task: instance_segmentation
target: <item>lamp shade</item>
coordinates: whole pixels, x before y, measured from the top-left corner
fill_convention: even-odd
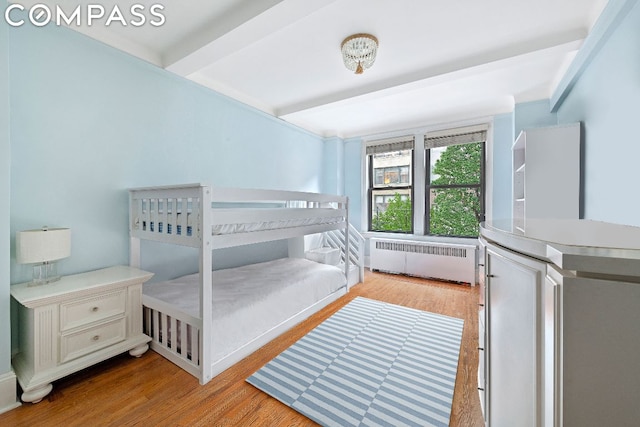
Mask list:
[[[49,262],[69,257],[71,253],[71,238],[70,229],[66,228],[53,228],[49,229],[45,227],[43,229],[29,230],[18,232],[16,236],[16,254],[17,262],[23,264]]]

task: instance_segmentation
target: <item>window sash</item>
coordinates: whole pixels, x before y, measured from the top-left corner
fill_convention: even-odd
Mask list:
[[[414,149],[414,137],[404,137],[379,141],[374,145],[369,145],[365,148],[368,159],[369,178],[368,191],[368,227],[370,231],[396,233],[412,233],[414,216],[413,195],[413,181],[414,167],[413,163]],[[392,230],[388,229],[374,229],[374,211],[377,204],[386,204],[394,197],[395,193],[400,193],[402,198],[406,196],[411,202],[411,210],[407,219],[409,229]],[[409,150],[409,164],[389,166],[374,168],[374,155]],[[385,179],[389,178],[395,173],[397,180],[385,183]],[[382,202],[378,201],[382,196]]]
[[[369,194],[369,230],[376,232],[399,233],[404,233],[409,234],[413,232],[414,207],[413,196],[413,188],[409,186],[404,187],[382,188],[370,189]],[[407,226],[405,229],[387,228],[374,228],[376,222],[374,212],[379,204],[388,205],[383,209],[387,210],[389,202],[396,197],[396,193],[400,193],[400,200],[410,200],[410,209],[407,215],[399,215],[404,218],[401,220],[396,216],[394,221],[405,222]],[[395,211],[396,215],[402,211]]]
[[[480,214],[484,218],[485,210],[485,156],[487,132],[486,127],[480,126],[474,126],[472,127],[455,129],[430,133],[425,135],[425,219],[425,235],[439,235],[432,232],[431,221],[431,201],[430,199],[432,190],[443,189],[479,189]],[[475,143],[482,142],[482,153],[480,159],[480,182],[460,184],[438,185],[431,184],[432,179],[430,166],[431,162],[431,149],[462,144]],[[475,237],[477,236],[455,235],[444,235],[448,237]]]

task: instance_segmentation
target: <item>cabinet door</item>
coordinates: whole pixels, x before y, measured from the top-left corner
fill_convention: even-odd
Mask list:
[[[486,273],[485,269],[486,243],[483,238],[479,239],[478,266],[478,275],[479,293],[478,304],[479,308],[478,319],[478,347],[479,351],[478,376],[478,387],[482,413],[485,421],[487,421],[486,400],[486,370],[487,366],[485,362],[486,330],[485,325],[486,325],[485,298],[486,289],[485,284]]]
[[[609,280],[565,275],[561,279],[561,348],[557,352],[561,358],[559,377],[562,394],[555,402],[562,405],[557,411],[563,427],[602,426],[640,426],[640,366],[640,284],[618,280]]]
[[[561,373],[561,360],[559,356],[561,350],[560,335],[562,315],[561,312],[561,286],[548,274],[545,279],[544,290],[544,347],[543,354],[544,376],[544,394],[543,401],[544,423],[545,427],[557,427],[561,426],[559,414],[562,399],[560,383]]]
[[[540,375],[540,295],[545,268],[544,263],[489,245],[487,249],[486,265],[487,273],[487,321],[488,341],[487,345],[488,375],[487,384],[488,416],[491,427],[534,426],[541,426]]]

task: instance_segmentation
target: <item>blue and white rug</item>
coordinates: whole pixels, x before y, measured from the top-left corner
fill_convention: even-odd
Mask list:
[[[448,426],[450,417],[463,327],[463,320],[364,298],[357,297],[247,379],[248,382],[321,425],[328,426]]]

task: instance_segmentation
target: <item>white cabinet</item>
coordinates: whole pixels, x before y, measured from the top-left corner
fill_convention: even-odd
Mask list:
[[[640,406],[637,401],[640,394],[640,370],[638,366],[640,346],[640,285],[637,278],[596,278],[580,277],[571,272],[550,265],[547,276],[545,310],[545,356],[546,387],[549,392],[544,401],[546,425],[567,427],[594,426],[638,426],[640,418]]]
[[[486,401],[487,394],[486,367],[485,359],[486,351],[486,314],[485,310],[486,300],[486,276],[485,272],[486,252],[486,247],[483,240],[479,240],[478,273],[479,294],[478,305],[479,309],[478,316],[478,388],[482,414],[486,422],[487,418]]]
[[[151,273],[127,266],[117,266],[90,272],[63,277],[58,281],[50,284],[33,286],[28,283],[11,286],[11,295],[18,303],[19,352],[12,361],[19,382],[23,390],[22,401],[37,403],[51,391],[53,381],[128,350],[132,356],[141,356],[147,349],[150,338],[142,333],[142,284],[152,277]]]
[[[485,336],[484,345],[484,371],[486,375],[484,395],[487,425],[491,427],[513,426],[573,427],[594,426],[637,426],[640,419],[640,363],[640,254],[640,228],[587,220],[541,220],[532,222],[525,234],[498,227],[498,223],[481,224],[481,241],[486,242],[486,295],[484,311]]]
[[[491,426],[501,427],[520,426],[541,426],[540,411],[541,375],[540,339],[540,296],[546,268],[544,263],[503,249],[489,244],[486,251],[486,320],[487,336],[485,360],[487,377],[486,381],[487,417]]]
[[[512,147],[513,165],[513,219],[515,228],[524,231],[527,218],[579,218],[580,196],[580,123],[567,125],[528,129],[521,132]]]

